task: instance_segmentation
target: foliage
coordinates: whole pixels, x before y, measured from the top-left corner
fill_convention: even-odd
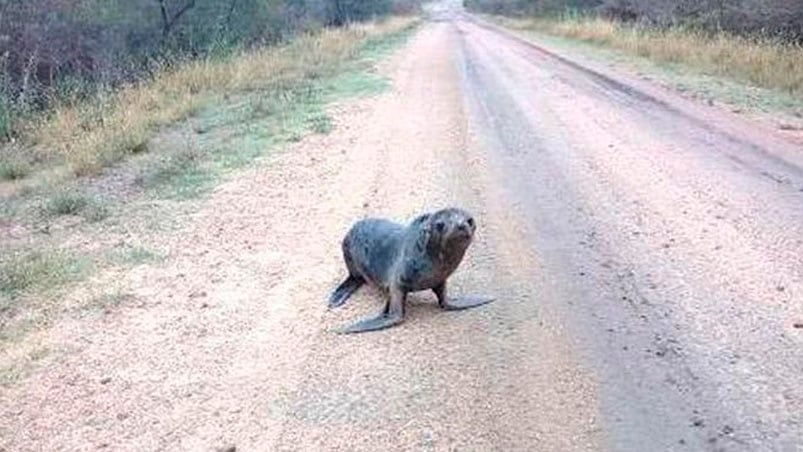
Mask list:
[[[57,105],[77,103],[185,62],[230,52],[279,42],[294,34],[313,30],[326,25],[338,25],[385,15],[395,10],[412,10],[413,0],[80,0],[32,0],[20,1],[0,0],[0,138],[21,134],[19,119]]]
[[[578,17],[565,16],[557,18],[508,19],[516,28],[529,29],[603,45],[657,61],[672,63],[679,63],[696,68],[706,73],[725,76],[760,87],[774,89],[803,99],[803,47],[757,36],[744,37],[724,32],[710,33],[686,26],[657,27],[625,23],[600,17]]]
[[[789,42],[803,43],[803,1],[798,0],[586,0],[465,0],[466,6],[477,10],[497,14],[516,15],[564,13],[568,10],[582,10],[599,14],[616,20],[632,22],[663,28],[668,27],[689,26],[710,32],[720,32],[724,31],[743,36],[758,35],[780,39]]]

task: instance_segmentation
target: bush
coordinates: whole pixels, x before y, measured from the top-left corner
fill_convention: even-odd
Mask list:
[[[44,212],[48,215],[52,216],[69,215],[79,215],[90,222],[96,222],[105,219],[109,214],[109,210],[107,205],[99,200],[82,194],[70,191],[64,191],[53,196],[44,206]]]
[[[0,1],[0,122],[0,137],[14,134],[15,111],[40,111],[56,105],[71,105],[103,91],[136,81],[186,62],[278,42],[294,34],[320,28],[328,24],[338,25],[390,14],[397,4],[400,9],[410,10],[419,0],[65,0],[28,0],[24,1]]]
[[[30,173],[31,169],[30,165],[20,160],[11,159],[0,161],[0,180],[16,180],[24,178]]]
[[[29,251],[25,252],[8,253],[0,262],[0,292],[13,297],[24,291],[39,288],[43,289],[53,287],[81,276],[86,268],[86,262],[60,251]]]

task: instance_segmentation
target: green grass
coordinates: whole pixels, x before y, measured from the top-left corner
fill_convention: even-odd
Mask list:
[[[335,127],[325,110],[328,104],[342,100],[379,94],[390,88],[389,80],[368,71],[377,58],[382,58],[403,44],[412,32],[406,28],[382,37],[373,39],[359,49],[352,59],[341,65],[338,71],[321,75],[314,79],[290,84],[282,88],[255,92],[224,105],[212,105],[199,111],[181,131],[172,134],[172,138],[165,141],[160,150],[164,157],[151,160],[139,170],[138,184],[164,198],[189,199],[207,193],[219,179],[231,171],[245,166],[281,145],[300,141],[309,134],[329,134]]]
[[[344,73],[328,81],[326,89],[328,96],[332,99],[336,99],[367,96],[379,94],[390,88],[390,82],[387,78],[371,73],[365,71],[353,70]]]
[[[87,275],[90,265],[87,259],[77,257],[70,253],[56,250],[48,251],[34,250],[36,251],[19,251],[8,253],[0,263],[0,293],[10,300],[16,299],[20,294],[34,290],[45,290],[53,288],[68,282],[80,280]]]
[[[145,264],[162,262],[166,256],[142,246],[129,245],[125,245],[109,252],[108,260],[114,264],[126,266],[135,266]]]
[[[82,308],[83,310],[108,312],[120,307],[134,299],[133,294],[118,290],[114,290],[102,294],[94,298]]]
[[[90,202],[89,198],[85,195],[70,191],[66,191],[57,194],[53,197],[45,204],[44,209],[48,214],[53,216],[64,215],[76,215],[82,211]]]
[[[193,147],[184,147],[174,152],[166,152],[158,158],[149,161],[139,169],[134,183],[145,189],[152,191],[162,198],[177,199],[187,199],[195,197],[209,189],[214,181],[214,177],[208,169],[204,168],[200,152]]]
[[[88,222],[96,222],[101,221],[109,216],[109,208],[107,204],[97,199],[73,190],[66,190],[57,193],[50,198],[43,206],[43,211],[50,216],[77,215],[83,216]]]
[[[34,364],[44,359],[50,355],[50,350],[45,347],[37,347],[30,351],[20,360],[0,368],[0,387],[9,387],[29,374]]]
[[[20,366],[16,365],[11,365],[7,366],[0,367],[0,387],[11,387],[15,383],[23,378],[27,374],[26,369]]]
[[[0,161],[0,180],[17,180],[22,179],[29,175],[32,169],[30,165],[24,162],[18,160],[8,159],[10,160]]]

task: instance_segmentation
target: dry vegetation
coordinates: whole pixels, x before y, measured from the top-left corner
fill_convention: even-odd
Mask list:
[[[553,18],[504,19],[505,24],[514,28],[548,33],[611,47],[658,61],[685,64],[709,73],[735,78],[760,87],[775,89],[803,98],[803,45],[787,42],[781,42],[765,38],[740,36],[725,32],[711,33],[688,27],[673,27],[663,28],[649,27],[614,21],[600,17],[566,17]]]
[[[0,343],[20,337],[66,310],[59,298],[70,285],[97,275],[115,266],[154,260],[161,252],[147,248],[147,241],[178,224],[192,208],[192,203],[181,205],[226,175],[275,147],[301,138],[307,133],[327,133],[332,126],[322,107],[334,99],[373,92],[385,85],[367,71],[371,65],[405,39],[417,23],[416,17],[394,17],[308,32],[281,46],[267,47],[221,57],[195,60],[105,95],[55,109],[15,145],[6,145],[0,153],[0,161],[14,163],[0,168]],[[43,155],[39,162],[24,162],[32,154]],[[98,177],[76,177],[99,171]],[[36,151],[25,145],[35,141]]]
[[[269,89],[297,76],[308,79],[349,53],[355,40],[372,32],[364,26],[348,25],[417,11],[418,0],[158,0],[31,0],[23,2],[0,2],[0,182],[27,179],[41,173],[42,168],[57,168],[58,180],[94,172],[125,155],[146,151],[146,139],[153,128],[179,120],[223,95],[255,89]]]
[[[365,39],[373,35],[391,32],[410,25],[406,19],[391,19],[380,24],[357,24],[341,28],[330,28],[300,36],[288,45],[244,53],[221,59],[208,59],[192,62],[146,82],[125,87],[117,92],[85,104],[57,109],[51,118],[35,130],[35,138],[43,152],[55,153],[66,161],[73,172],[79,175],[94,172],[128,154],[146,151],[148,137],[153,129],[183,119],[205,105],[222,100],[227,96],[254,90],[279,90],[306,79],[315,79],[334,72],[340,63],[351,57]]]

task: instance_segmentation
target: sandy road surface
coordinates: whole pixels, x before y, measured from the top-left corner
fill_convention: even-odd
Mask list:
[[[461,38],[464,85],[476,129],[485,131],[486,149],[498,182],[508,190],[507,202],[529,229],[530,246],[540,254],[542,272],[559,287],[559,298],[539,297],[539,302],[557,309],[574,327],[570,332],[595,370],[601,422],[608,446],[622,450],[803,450],[803,331],[794,327],[803,315],[803,149],[774,138],[771,133],[708,108],[702,108],[619,75],[616,80],[580,68],[489,27],[463,20],[454,25]]]
[[[670,98],[664,102],[627,90],[459,16],[447,14],[425,26],[383,70],[395,79],[392,92],[338,108],[334,132],[304,142],[219,188],[187,229],[169,241],[174,258],[166,268],[139,268],[126,281],[137,302],[97,321],[64,321],[46,338],[53,349],[64,352],[18,385],[0,394],[0,446],[10,450],[211,450],[231,443],[241,450],[793,450],[803,441],[803,331],[792,326],[803,319],[803,176],[797,151],[771,136]],[[414,295],[405,324],[382,332],[342,337],[327,330],[378,310],[377,294],[363,289],[343,310],[326,312],[325,298],[343,275],[338,243],[351,222],[369,213],[405,220],[426,209],[456,203],[473,210],[480,222],[479,238],[455,278],[453,292],[493,293],[498,302],[472,311],[445,314],[434,307],[432,294]]]

